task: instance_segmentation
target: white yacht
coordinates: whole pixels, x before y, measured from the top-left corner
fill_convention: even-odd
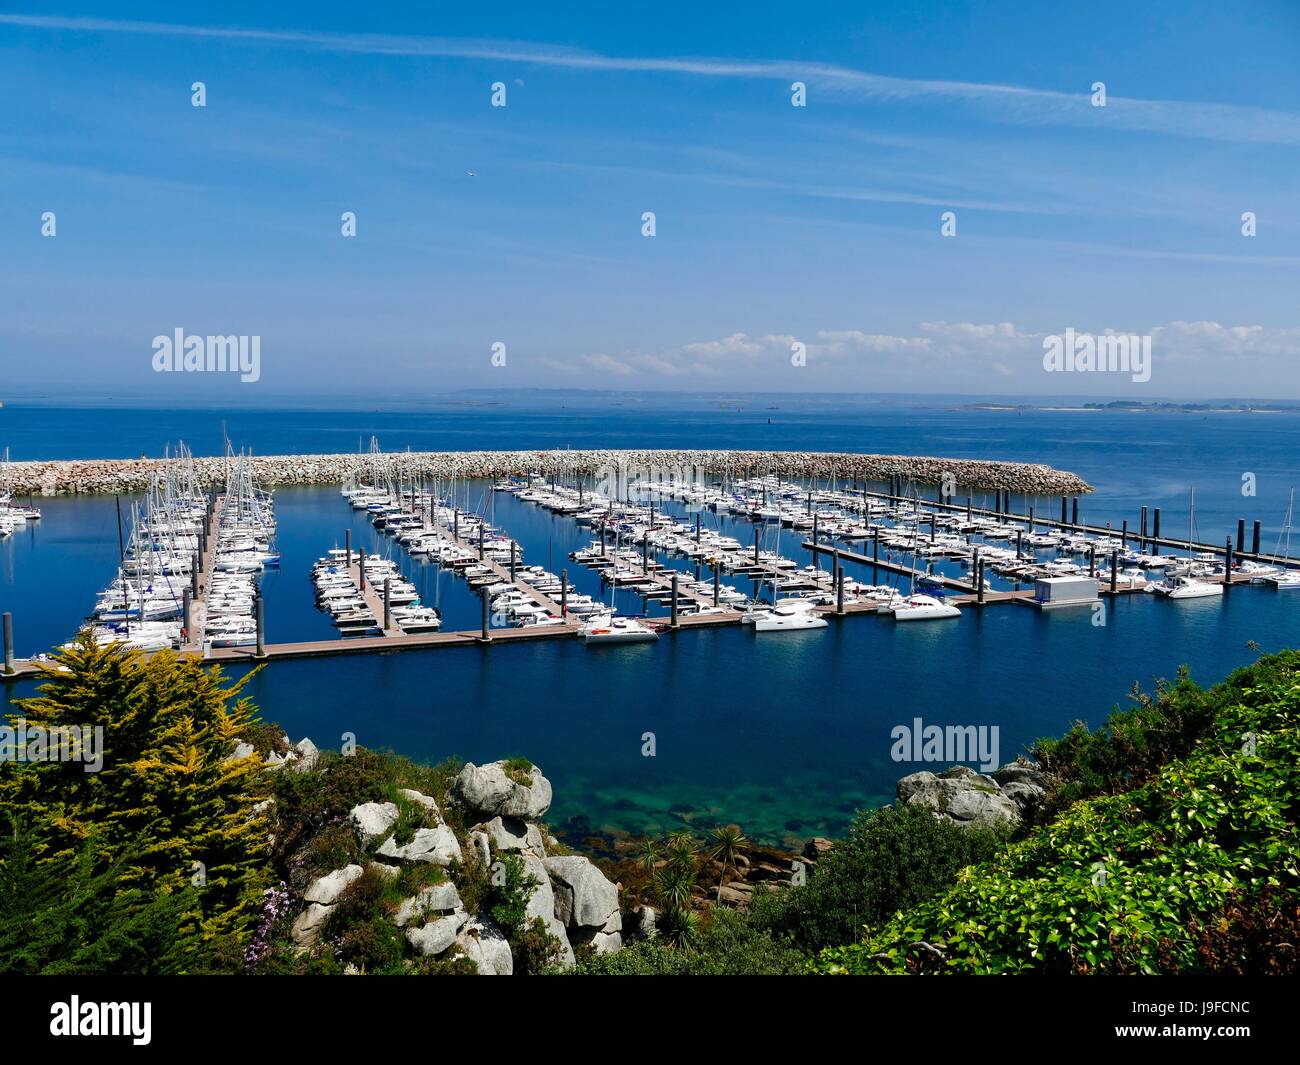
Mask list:
[[[923,594],[912,594],[900,605],[894,605],[891,609],[896,621],[906,621],[928,620],[960,617],[960,611],[957,606],[947,603],[935,597]]]
[[[797,601],[785,601],[772,609],[758,612],[752,621],[756,632],[791,631],[827,628],[828,623],[824,618],[813,612],[811,603],[804,606]]]
[[[1147,590],[1171,599],[1187,599],[1223,596],[1223,584],[1200,581],[1188,575],[1180,575],[1168,578],[1162,583],[1150,585]]]
[[[658,634],[639,619],[620,617],[607,613],[593,616],[578,631],[588,645],[610,644],[653,641],[658,639]]]

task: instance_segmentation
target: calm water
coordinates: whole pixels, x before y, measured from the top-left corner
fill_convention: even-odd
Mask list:
[[[1270,649],[1300,643],[1300,600],[1267,589],[1242,587],[1220,600],[1168,603],[1149,596],[1125,597],[1111,606],[1106,627],[1094,627],[1088,611],[1044,615],[1015,605],[970,612],[954,623],[899,625],[879,617],[854,618],[813,633],[761,637],[740,628],[685,632],[650,645],[594,650],[570,641],[274,663],[253,679],[250,690],[268,716],[325,747],[351,731],[361,743],[433,760],[452,755],[480,761],[522,753],[540,764],[556,785],[554,824],[623,832],[738,820],[750,834],[776,840],[842,832],[855,809],[889,800],[896,777],[921,767],[889,761],[890,729],[919,716],[929,723],[999,725],[1003,761],[1037,736],[1059,733],[1077,718],[1098,723],[1137,680],[1146,685],[1189,662],[1197,679],[1211,683],[1253,657],[1248,640]],[[1300,454],[1300,416],[897,410],[785,411],[456,412],[427,415],[260,413],[226,417],[232,439],[261,453],[351,450],[373,431],[386,449],[523,448],[564,446],[761,447],[917,453],[1039,461],[1075,471],[1098,488],[1083,506],[1087,520],[1135,523],[1140,504],[1164,505],[1166,535],[1185,529],[1188,483],[1196,485],[1200,538],[1220,541],[1240,517],[1264,520],[1268,548],[1276,537]],[[45,518],[0,545],[0,609],[14,612],[19,654],[27,654],[68,639],[117,564],[117,522],[112,498],[39,500]],[[411,560],[348,507],[333,488],[282,488],[276,494],[282,568],[264,579],[269,641],[330,639],[335,631],[313,605],[307,568],[351,527],[354,544],[391,552],[455,630],[478,626],[479,604],[458,578]],[[184,437],[199,454],[220,449],[221,415],[192,412],[27,411],[10,407],[0,413],[1,440],[18,458],[161,453],[163,441]],[[495,520],[523,543],[527,561],[568,571],[581,590],[599,594],[598,578],[566,560],[589,537],[570,520],[471,484],[461,499],[473,510],[495,509]],[[642,758],[643,733],[654,732],[658,755]],[[1258,496],[1242,497],[1244,473],[1255,474]],[[787,531],[782,553],[804,558]],[[727,530],[749,543],[748,522]],[[1060,506],[1040,499],[1042,514]]]

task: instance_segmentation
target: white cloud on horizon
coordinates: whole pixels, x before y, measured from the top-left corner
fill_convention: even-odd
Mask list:
[[[1046,374],[1042,366],[1044,338],[1072,327],[1078,333],[1151,335],[1153,356],[1152,384],[1136,387],[1151,395],[1205,393],[1228,388],[1227,394],[1240,394],[1242,373],[1273,379],[1300,360],[1300,327],[1226,325],[1212,321],[1174,321],[1153,326],[1088,329],[1081,323],[1065,323],[1051,334],[1024,329],[1010,322],[987,323],[934,321],[920,323],[913,335],[880,334],[857,329],[817,331],[809,336],[733,333],[717,339],[691,342],[658,354],[598,355],[546,360],[547,368],[597,372],[650,387],[666,378],[700,380],[702,385],[727,379],[761,388],[805,386],[805,379],[791,379],[791,344],[801,340],[807,351],[807,369],[821,384],[849,391],[897,390],[914,391],[921,385],[938,392],[978,391],[980,386],[1023,387],[1032,392],[1096,392],[1109,383],[1127,389],[1132,384],[1125,375],[1085,374]]]

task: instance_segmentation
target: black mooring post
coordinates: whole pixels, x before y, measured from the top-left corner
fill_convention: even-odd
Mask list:
[[[1245,518],[1239,518],[1237,523],[1236,544],[1236,549],[1238,553],[1244,551],[1245,533]]]
[[[972,519],[972,497],[967,494],[966,501],[966,518],[968,522]]]
[[[1112,550],[1110,558],[1110,588],[1112,595],[1117,594],[1118,564],[1118,551]]]
[[[1067,523],[1067,498],[1063,496],[1061,500],[1060,525],[1064,527]]]
[[[715,559],[713,563],[713,604],[715,607],[719,605],[720,579],[720,563]]]
[[[1095,545],[1089,545],[1089,576],[1095,579],[1097,575],[1096,558],[1096,549]]]
[[[1141,506],[1141,513],[1139,550],[1144,551],[1146,550],[1148,539],[1148,506]]]
[[[696,513],[695,520],[695,541],[697,545],[701,542],[701,515]]]
[[[265,610],[263,597],[258,593],[254,601],[255,624],[256,634],[256,658],[261,659],[266,659],[265,640]]]
[[[351,539],[351,528],[345,530],[345,560],[346,568],[350,569],[352,560]]]
[[[1078,497],[1072,497],[1072,519],[1071,524],[1076,528],[1079,526],[1079,501]]]
[[[649,562],[648,558],[649,546],[649,531],[647,530],[642,542],[642,560],[643,574],[648,574],[649,570]]]
[[[391,595],[391,577],[385,577],[383,587],[384,630],[386,632],[392,628]]]
[[[3,650],[4,672],[7,676],[16,673],[15,664],[12,616],[11,612],[4,612],[0,617],[0,626],[3,632]]]
[[[561,569],[561,597],[560,601],[562,618],[567,619],[567,569]]]
[[[1225,590],[1231,586],[1232,580],[1233,556],[1233,542],[1230,536],[1226,539],[1225,558],[1225,571],[1224,580]]]
[[[192,642],[192,604],[193,600],[191,588],[184,588],[182,595],[182,608],[183,640],[187,643]]]
[[[1152,549],[1154,554],[1159,554],[1160,524],[1161,508],[1156,507],[1153,509],[1152,524]]]
[[[672,629],[677,629],[679,625],[678,573],[674,570],[671,580],[671,619],[670,624]]]
[[[192,557],[191,579],[189,591],[192,598],[197,598],[199,593],[199,575],[201,566],[199,553],[195,553]]]
[[[361,548],[358,552],[358,563],[360,579],[360,591],[364,593],[366,585],[365,566],[365,549]]]
[[[753,559],[754,564],[757,565],[759,561],[759,527],[755,525],[754,532]]]
[[[1252,554],[1258,556],[1260,552],[1261,523],[1258,519],[1253,522],[1252,545]]]
[[[844,578],[845,578],[843,566],[837,564],[836,569],[836,614],[841,617],[845,615],[844,598]]]
[[[976,575],[976,588],[977,604],[981,606],[985,603],[985,585],[984,578],[985,562],[982,558],[978,563]]]
[[[1128,523],[1127,519],[1122,520],[1121,539],[1121,547],[1126,550],[1127,549],[1128,529]]]
[[[1032,535],[1034,531],[1034,506],[1028,506],[1028,525],[1029,533]]]
[[[481,640],[485,642],[490,641],[491,638],[489,628],[489,601],[487,589],[485,588],[480,591],[481,603]]]
[[[814,513],[813,518],[812,543],[811,551],[812,555],[812,563],[814,567],[818,567],[818,546],[819,524],[819,515]]]
[[[480,519],[479,530],[479,540],[478,549],[480,562],[485,558],[485,542],[486,522]]]
[[[516,580],[517,543],[513,538],[511,542],[510,569],[509,567],[510,580],[513,584]]]

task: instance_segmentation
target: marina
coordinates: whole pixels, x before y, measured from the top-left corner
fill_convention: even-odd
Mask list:
[[[1098,493],[1080,498],[1079,528],[1060,527],[1060,498],[972,493],[968,529],[965,496],[945,501],[932,484],[792,479],[758,469],[744,476],[704,475],[695,484],[595,481],[558,462],[550,472],[493,478],[423,477],[405,452],[389,450],[373,488],[387,495],[388,519],[342,495],[374,480],[371,459],[354,464],[364,476],[331,485],[275,488],[275,565],[256,573],[252,641],[231,646],[187,643],[185,651],[242,676],[262,662],[249,693],[290,731],[327,736],[335,729],[424,758],[493,756],[524,744],[572,782],[583,799],[556,812],[622,831],[679,824],[691,809],[715,809],[721,793],[708,783],[715,766],[726,766],[725,811],[757,836],[778,841],[789,831],[841,831],[849,806],[886,800],[898,767],[861,758],[888,721],[953,701],[951,685],[960,677],[960,718],[1002,721],[1006,751],[1098,711],[1097,690],[1122,700],[1133,679],[1167,675],[1191,659],[1209,680],[1244,659],[1248,638],[1266,646],[1300,639],[1292,598],[1268,581],[1285,575],[1287,491],[1276,488],[1244,514],[1248,556],[1254,520],[1262,520],[1260,562],[1235,557],[1231,595],[1181,600],[1141,592],[1168,579],[1138,535],[1146,499],[1161,504],[1161,565],[1213,575],[1225,558],[1206,535],[1186,544],[1187,489],[1164,495],[1090,474]],[[14,698],[34,691],[42,652],[68,640],[120,562],[113,495],[53,495],[41,501],[42,518],[0,547],[15,669],[1,689]],[[317,599],[312,570],[321,561],[345,569],[350,546],[354,588],[362,553],[437,617],[433,631],[406,633],[383,627],[382,579],[367,579],[367,608],[378,624],[345,634]],[[1088,581],[1092,561],[1106,625],[1096,628],[1089,600],[1040,602],[1039,581]],[[1236,534],[1232,501],[1207,489],[1195,493],[1198,525]],[[605,647],[581,634],[601,611],[652,634]],[[650,728],[669,746],[648,763],[623,746]],[[1131,529],[1110,594],[1110,552],[1127,515]],[[124,538],[130,538],[132,505],[147,511],[147,492],[122,496]],[[1013,714],[999,694],[1014,677],[1028,695]],[[905,605],[918,595],[958,612],[954,619],[931,615],[935,603]],[[558,624],[519,624],[525,617],[565,614]],[[975,580],[977,548],[985,569],[982,603]],[[225,482],[202,499],[222,503]],[[255,638],[260,603],[263,659]],[[464,705],[495,708],[462,717]]]
[[[143,500],[132,504],[131,534],[121,542],[119,575],[100,594],[90,620],[95,638],[153,652],[168,646],[218,663],[454,647],[522,639],[651,640],[663,631],[744,624],[761,633],[825,628],[827,620],[891,614],[896,621],[955,620],[967,606],[1028,605],[1046,609],[1097,604],[1102,598],[1149,592],[1174,600],[1218,596],[1231,585],[1293,586],[1300,578],[1289,557],[1290,506],[1286,520],[1287,555],[1262,552],[1258,520],[1247,550],[1245,518],[1220,548],[1194,539],[1194,502],[1189,503],[1189,533],[1184,541],[1161,535],[1161,510],[1144,508],[1133,530],[1081,522],[1078,498],[1060,497],[1060,519],[1012,511],[1010,494],[997,490],[993,507],[928,497],[912,482],[892,476],[886,485],[787,482],[773,475],[682,481],[616,477],[609,495],[593,487],[576,465],[566,474],[467,482],[480,493],[481,511],[457,503],[457,482],[415,480],[407,453],[384,455],[373,440],[360,483],[343,485],[341,499],[383,535],[382,553],[352,547],[351,532],[311,566],[318,609],[329,614],[342,639],[267,641],[260,574],[279,565],[272,494],[256,486],[244,456],[227,452],[225,490],[206,494],[197,487],[195,459],[184,446],[157,471]],[[524,546],[491,520],[498,497],[511,497],[596,536],[567,557],[599,579],[600,595],[586,594],[570,581],[568,572],[525,563]],[[444,631],[442,614],[403,572],[393,553],[461,579],[481,606],[478,628]],[[5,678],[20,679],[39,672],[43,658],[17,658],[11,618],[5,619]],[[785,529],[807,560],[805,564],[780,552]],[[640,600],[640,610],[618,607],[618,593]]]

